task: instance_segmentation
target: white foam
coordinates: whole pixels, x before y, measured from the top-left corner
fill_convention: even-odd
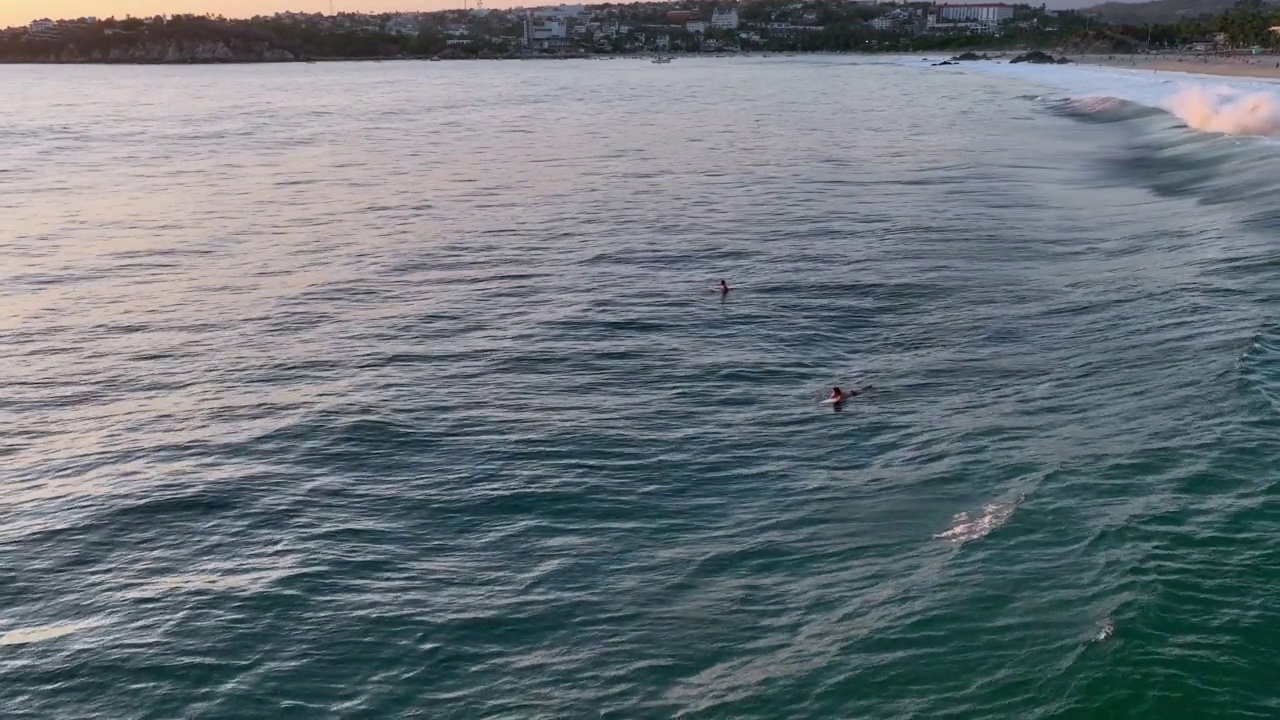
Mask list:
[[[1194,129],[1209,132],[1249,135],[1275,135],[1280,129],[1280,96],[1266,92],[1247,92],[1224,86],[1211,87],[1187,87],[1167,100],[1168,109]]]
[[[1094,638],[1096,642],[1104,642],[1111,638],[1114,632],[1114,625],[1110,617],[1104,619],[1102,626],[1097,634]]]
[[[975,518],[965,511],[953,516],[951,528],[933,537],[960,545],[982,538],[1001,526],[1009,519],[1023,500],[1023,496],[1019,495],[1017,499],[1012,501],[991,503],[984,506],[981,516]]]
[[[27,644],[61,637],[93,625],[93,623],[72,623],[68,624],[39,626],[10,630],[0,637],[0,646],[17,645]]]

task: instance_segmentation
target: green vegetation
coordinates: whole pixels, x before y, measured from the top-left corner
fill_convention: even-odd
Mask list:
[[[1013,16],[997,27],[937,22],[937,6],[923,2],[892,5],[867,5],[829,0],[765,0],[737,5],[740,27],[697,31],[686,20],[709,20],[717,5],[713,2],[608,4],[591,6],[585,14],[569,17],[555,43],[530,46],[525,37],[525,14],[513,11],[449,11],[405,14],[284,14],[240,20],[208,16],[61,22],[52,27],[18,28],[0,33],[0,62],[245,62],[323,59],[433,57],[456,58],[518,57],[533,54],[568,55],[586,53],[779,51],[783,52],[876,52],[992,50],[1043,48],[1079,52],[1124,53],[1210,42],[1216,48],[1280,47],[1280,36],[1269,29],[1280,24],[1280,8],[1254,0],[1240,0],[1221,8],[1222,0],[1164,0],[1136,5],[1105,4],[1087,10],[1055,12],[1027,4],[1013,6]],[[1221,6],[1216,15],[1197,10]]]

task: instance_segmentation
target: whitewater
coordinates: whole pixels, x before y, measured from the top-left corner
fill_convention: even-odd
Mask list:
[[[1268,137],[1280,134],[1280,81],[1226,77],[1180,72],[1154,72],[1078,64],[1053,65],[1015,64],[993,61],[978,61],[945,68],[931,68],[936,71],[970,72],[1042,85],[1046,90],[1043,100],[1072,99],[1080,111],[1115,109],[1106,100],[1122,100],[1166,111],[1194,130],[1223,134]],[[927,67],[930,62],[917,58],[903,58],[903,64],[914,67]]]

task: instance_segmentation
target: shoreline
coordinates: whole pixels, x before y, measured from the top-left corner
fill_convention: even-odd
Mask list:
[[[783,57],[788,56],[835,55],[854,57],[910,56],[928,59],[948,60],[966,50],[918,51],[903,53],[878,53],[839,51],[793,52],[760,51],[748,53],[632,53],[622,54],[496,55],[489,57],[446,57],[415,55],[340,57],[304,57],[273,59],[253,59],[115,60],[96,59],[44,60],[0,58],[0,66],[35,65],[45,66],[54,65],[183,66],[310,64],[347,62],[362,63],[375,62],[513,60],[567,60],[622,59],[641,60],[664,55],[679,58]],[[1137,73],[1169,73],[1280,82],[1280,53],[1232,56],[1170,52],[1157,54],[1065,55],[1076,65],[1119,70]],[[959,65],[998,61],[1006,56],[1016,55],[1018,51],[987,51],[993,58],[989,61],[959,61]]]
[[[1084,55],[1075,60],[1076,64],[1138,72],[1167,73],[1280,81],[1280,55],[1273,54],[1257,55],[1223,56],[1183,53],[1166,53],[1151,55]]]

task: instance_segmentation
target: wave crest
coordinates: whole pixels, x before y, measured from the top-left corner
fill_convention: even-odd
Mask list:
[[[1199,87],[1187,88],[1170,97],[1166,103],[1168,110],[1186,123],[1188,127],[1199,131],[1241,135],[1267,136],[1280,134],[1280,97],[1264,92],[1247,93],[1233,88],[1223,86],[1211,88]]]
[[[1128,100],[1111,96],[1087,96],[1061,99],[1049,102],[1050,109],[1055,112],[1086,121],[1103,123],[1118,122],[1163,114],[1165,111]]]

